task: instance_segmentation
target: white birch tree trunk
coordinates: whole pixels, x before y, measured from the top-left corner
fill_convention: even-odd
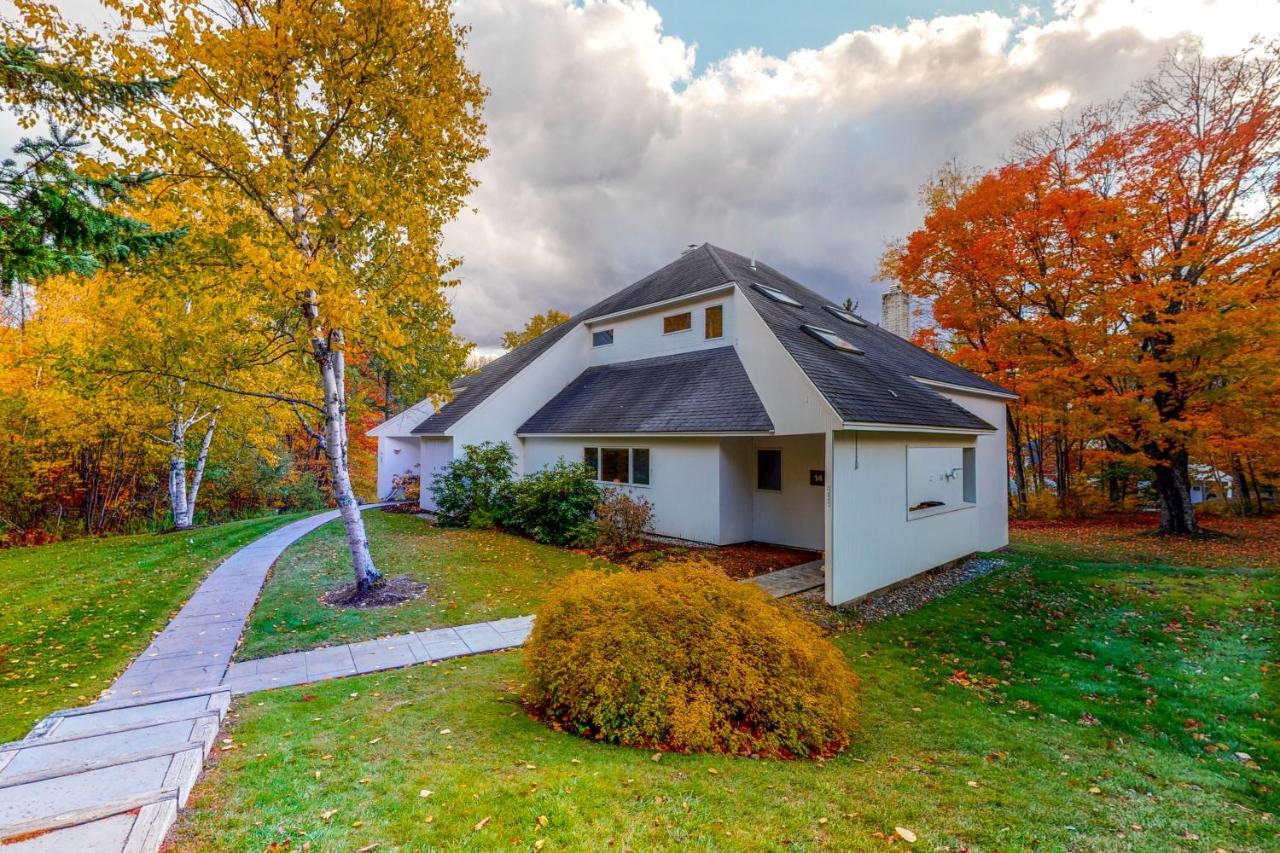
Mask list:
[[[186,526],[190,527],[193,523],[197,500],[203,477],[213,436],[215,432],[219,410],[216,407],[210,415],[195,464],[190,487],[186,499]]]
[[[174,528],[180,530],[190,526],[187,499],[186,464],[186,453],[185,442],[187,425],[180,411],[175,411],[174,420],[170,423],[169,492]]]
[[[344,358],[341,348],[341,332],[333,332],[333,346],[319,341],[314,342],[320,371],[324,396],[324,449],[329,462],[334,497],[344,525],[358,592],[367,592],[379,584],[383,577],[374,564],[358,503],[349,478],[344,366]]]

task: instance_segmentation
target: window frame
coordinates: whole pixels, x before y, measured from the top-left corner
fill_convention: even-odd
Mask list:
[[[758,282],[753,282],[752,287],[769,299],[779,304],[794,308],[804,308],[803,303],[781,290]]]
[[[614,334],[614,328],[610,327],[611,328],[592,331],[592,349],[613,345],[615,341]],[[608,340],[602,343],[597,343],[597,335],[608,335]]]
[[[867,328],[867,323],[852,312],[835,306],[827,305],[822,306],[828,313],[849,324],[859,327]]]
[[[704,310],[704,340],[719,340],[724,338],[724,305],[722,303],[717,305],[707,306]],[[717,318],[718,333],[714,335],[710,334],[710,324],[713,313]]]
[[[784,490],[783,448],[775,446],[771,447],[757,447],[755,455],[755,491],[770,494],[781,494]],[[760,458],[762,453],[776,453],[778,458],[777,473],[777,481],[778,485],[776,489],[761,486],[761,471]]]
[[[907,495],[905,514],[908,522],[953,512],[976,508],[978,504],[976,446],[946,447],[935,445],[907,445],[904,454],[904,481],[909,491],[910,483],[911,450],[927,449],[961,449],[961,503],[911,509],[909,492]]]
[[[625,486],[639,488],[648,488],[652,486],[653,473],[652,468],[652,449],[648,446],[601,445],[584,445],[582,464],[590,469],[590,464],[586,459],[594,450],[595,466],[593,480],[601,485],[610,486]],[[627,481],[603,480],[604,450],[616,451],[626,451]],[[647,458],[646,473],[648,482],[642,483],[636,482],[636,455],[638,451],[645,453]]]
[[[691,331],[693,327],[692,322],[692,309],[662,316],[663,332],[664,336],[680,334]],[[667,326],[668,321],[682,317],[685,318],[687,323],[684,327],[668,331]]]
[[[851,355],[865,355],[864,351],[831,330],[809,324],[803,324],[802,329],[809,335],[833,350]]]

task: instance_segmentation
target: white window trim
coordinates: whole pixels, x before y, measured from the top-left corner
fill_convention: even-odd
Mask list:
[[[590,448],[595,448],[597,452],[596,461],[596,469],[594,481],[598,484],[610,487],[651,488],[653,483],[653,456],[652,449],[648,446],[584,444],[582,455],[585,456],[585,451]],[[635,450],[646,450],[649,454],[649,483],[642,484],[633,482],[624,482],[608,481],[601,479],[601,475],[603,463],[603,453],[605,449],[612,450],[626,450],[628,454],[628,476],[634,481],[635,463]]]
[[[975,480],[974,487],[975,500],[913,510],[908,505],[906,509],[906,518],[908,522],[953,512],[976,508],[978,504],[977,499],[977,485]],[[936,447],[940,445],[907,445],[904,457],[904,485],[909,484],[910,450],[915,449],[926,449]],[[976,455],[976,447],[960,446],[963,461],[965,451],[973,451]],[[973,475],[977,479],[976,456]]]
[[[932,507],[913,511],[907,509],[907,520],[912,521],[920,519],[969,509],[973,509],[977,507],[976,503],[965,503]]]

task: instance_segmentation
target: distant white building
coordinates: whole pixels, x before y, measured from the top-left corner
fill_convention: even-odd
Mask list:
[[[846,311],[763,263],[705,244],[453,384],[454,400],[437,411],[426,401],[371,431],[379,440],[379,497],[386,496],[396,473],[421,472],[424,509],[433,509],[429,485],[434,473],[473,443],[505,440],[513,449],[519,474],[538,470],[560,459],[585,462],[602,482],[642,494],[655,505],[655,533],[719,545],[752,540],[823,551],[827,601],[847,602],[954,559],[1007,545],[1006,407],[1012,393]]]

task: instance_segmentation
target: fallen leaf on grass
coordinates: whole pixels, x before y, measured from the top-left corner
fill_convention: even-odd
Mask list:
[[[370,745],[376,744],[383,739],[381,736],[375,738],[368,741],[369,746]]]
[[[321,819],[326,822],[330,820],[335,813],[336,815],[337,809],[331,809],[326,811],[321,814]]]
[[[895,833],[905,841],[912,844],[916,842],[917,838],[914,832],[909,829],[902,827],[895,827]]]
[[[426,789],[422,789],[419,793],[419,797],[423,798],[427,798],[432,795],[432,791]]]
[[[972,780],[970,780],[965,783],[970,787],[975,788],[979,788],[979,782]]]
[[[719,771],[715,768],[713,767],[709,767],[708,769],[708,773],[714,775],[718,775]]]
[[[491,816],[487,816],[481,820],[473,827],[473,831],[478,831],[484,828],[491,820]]]
[[[370,851],[376,850],[379,845],[378,841],[358,849],[357,853],[370,853]]]

